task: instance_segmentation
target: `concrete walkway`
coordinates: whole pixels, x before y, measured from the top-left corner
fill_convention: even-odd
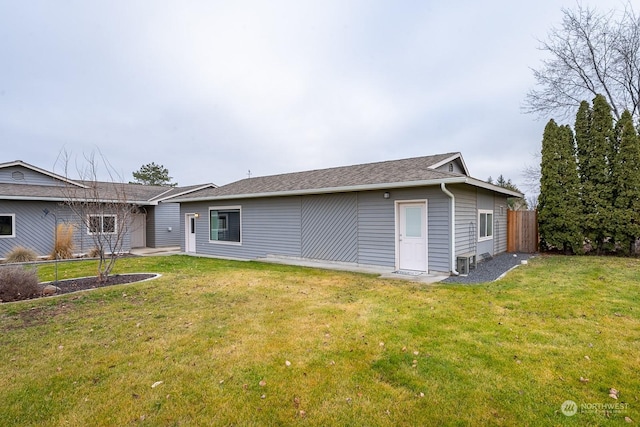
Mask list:
[[[372,274],[378,275],[380,278],[389,279],[403,280],[424,283],[433,283],[441,281],[445,279],[449,276],[415,272],[396,272],[391,268],[349,263],[311,260],[293,257],[277,256],[270,256],[257,259],[254,261],[269,263],[309,267],[314,268]],[[179,247],[148,248],[135,248],[130,250],[130,254],[138,256],[158,256],[178,254],[182,253]],[[194,256],[202,256],[204,255],[190,254]]]
[[[434,283],[445,279],[449,276],[415,272],[395,272],[394,269],[375,266],[338,262],[323,261],[303,259],[294,257],[274,256],[263,257],[256,260],[261,262],[308,267],[341,271],[345,271],[377,275],[381,278],[390,279],[404,280],[423,283]]]
[[[173,246],[171,247],[149,248],[150,247],[140,248],[134,248],[130,250],[130,255],[145,256],[157,256],[178,254],[181,253],[180,246]]]

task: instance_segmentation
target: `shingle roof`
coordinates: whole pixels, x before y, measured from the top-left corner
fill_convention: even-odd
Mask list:
[[[94,195],[98,194],[101,200],[108,200],[117,201],[123,198],[131,203],[142,204],[147,204],[162,194],[170,190],[169,188],[158,186],[149,186],[134,184],[124,184],[104,182],[97,182],[97,192],[92,190],[94,184],[84,181],[78,181],[90,188],[84,188],[72,186],[61,186],[0,183],[0,198],[10,199],[33,200],[42,200],[65,201],[71,196],[83,199],[91,200],[95,199]]]
[[[446,153],[437,155],[348,166],[243,179],[214,189],[208,189],[194,192],[186,196],[176,198],[176,201],[184,201],[205,200],[209,198],[228,198],[242,196],[264,196],[280,194],[345,191],[350,189],[366,187],[371,188],[378,186],[382,188],[391,184],[406,183],[423,183],[431,181],[460,178],[460,182],[468,176],[456,173],[437,170],[433,168],[448,159],[461,158],[460,153]]]
[[[94,201],[99,197],[102,201],[120,201],[124,199],[128,202],[142,205],[152,204],[195,191],[207,188],[216,188],[212,183],[178,187],[157,186],[127,183],[101,182],[73,180],[37,167],[20,160],[0,164],[0,169],[16,166],[32,170],[38,173],[52,178],[51,185],[45,185],[22,183],[0,183],[0,199],[65,201],[72,197],[85,200]]]

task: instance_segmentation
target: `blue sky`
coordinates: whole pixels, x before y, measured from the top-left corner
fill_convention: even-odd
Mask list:
[[[180,185],[212,182],[221,185],[246,177],[248,169],[255,176],[460,151],[474,177],[482,179],[503,174],[521,187],[524,165],[535,163],[546,120],[521,112],[525,96],[534,83],[530,67],[538,67],[543,56],[537,47],[552,25],[560,24],[562,7],[575,7],[574,0],[508,1],[268,1],[66,1],[0,0],[0,162],[21,160],[52,171],[61,149],[79,157],[98,149],[126,181],[132,179],[131,173],[151,161],[165,166]],[[601,0],[596,3],[602,11],[624,6],[619,0]]]

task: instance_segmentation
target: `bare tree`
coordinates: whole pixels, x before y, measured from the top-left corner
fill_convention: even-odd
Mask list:
[[[525,164],[524,168],[521,174],[522,179],[524,188],[528,194],[536,195],[537,196],[540,192],[540,186],[541,170],[540,166],[541,156],[540,152],[538,152],[533,154],[533,158],[535,163],[531,163]]]
[[[624,11],[601,13],[577,3],[577,10],[562,9],[563,17],[561,26],[552,28],[548,35],[547,41],[541,41],[541,50],[550,54],[550,58],[543,61],[541,67],[533,70],[538,87],[530,91],[526,97],[525,111],[543,115],[553,112],[565,118],[572,116],[582,100],[592,100],[598,94],[604,95],[611,108],[615,118],[619,119],[625,109],[630,111],[637,124],[640,120],[640,16],[635,13],[629,1]]]
[[[69,154],[64,150],[57,160],[64,166],[64,175],[68,181],[64,188],[64,205],[68,207],[77,224],[81,227],[80,236],[89,235],[94,245],[94,251],[98,259],[97,277],[99,282],[106,281],[115,264],[118,255],[122,253],[122,249],[131,223],[132,217],[138,210],[137,206],[129,203],[126,192],[126,186],[122,180],[100,152],[97,159],[95,153],[84,155],[82,164],[75,163],[76,171],[80,179],[76,180],[69,179],[69,169],[71,162]],[[100,166],[104,167],[108,181],[99,181],[98,176]]]

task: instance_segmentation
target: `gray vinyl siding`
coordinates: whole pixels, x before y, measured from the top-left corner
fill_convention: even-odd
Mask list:
[[[358,263],[365,265],[376,265],[395,268],[396,259],[395,255],[396,235],[395,201],[427,200],[427,219],[428,267],[429,271],[446,272],[450,271],[449,248],[449,229],[450,205],[449,198],[437,187],[422,187],[414,189],[397,189],[390,192],[391,197],[387,200],[383,198],[384,191],[375,191],[358,193],[358,232],[359,254]]]
[[[154,247],[179,246],[181,241],[180,234],[180,207],[178,203],[160,203],[152,208],[151,215],[147,215],[148,220],[147,229],[147,246]],[[152,230],[152,239],[149,238],[149,230]]]
[[[345,193],[339,194],[310,196],[302,198],[301,211],[301,256],[305,258],[354,263],[358,263],[358,206],[357,193]]]
[[[430,271],[450,272],[449,235],[450,200],[438,187],[420,187],[422,188],[393,190],[389,199],[383,197],[384,191],[377,191],[323,195],[231,200],[220,202],[204,202],[182,203],[180,210],[181,247],[184,251],[185,214],[199,213],[196,223],[196,252],[205,255],[249,259],[275,255],[383,266],[393,268],[396,262],[395,253],[395,201],[427,200],[428,252],[428,267]],[[242,231],[240,244],[213,242],[209,240],[209,208],[240,206]]]
[[[0,213],[5,214],[15,214],[15,237],[11,238],[0,238],[0,258],[5,258],[10,251],[14,248],[20,246],[33,250],[39,255],[45,255],[51,252],[53,247],[55,224],[55,220],[53,215],[44,216],[43,209],[47,209],[51,212],[55,213],[56,209],[56,203],[40,202],[2,201],[0,204]]]
[[[199,216],[196,220],[196,253],[215,256],[245,259],[253,259],[273,255],[301,257],[301,199],[297,197],[283,197],[281,198],[245,199],[222,202],[212,202],[182,203],[180,210],[181,247],[184,251],[185,214],[198,212]],[[241,244],[209,241],[209,208],[238,206],[241,210]]]
[[[76,254],[86,254],[96,247],[96,243],[95,236],[90,234],[86,225],[86,219],[81,219],[67,207],[63,206],[57,206],[57,214],[58,224],[64,223],[73,225],[74,229],[73,239],[74,241],[74,248],[73,252]],[[130,236],[131,222],[122,225],[121,217],[116,219],[118,229],[126,226],[127,229],[122,237],[120,252],[129,252],[131,248],[131,238]],[[106,235],[101,239],[104,244],[105,251],[109,252],[111,245],[116,246],[117,235]],[[117,213],[109,210],[101,211],[89,209],[82,216],[91,215],[108,215],[112,213],[118,217]]]
[[[257,251],[251,254],[251,258],[268,255],[301,256],[301,197],[284,197],[272,199],[254,199],[241,204],[242,208],[242,244],[246,251]]]
[[[456,159],[443,165],[435,169],[436,170],[446,172],[452,172],[460,174],[465,174],[465,172],[459,159]],[[452,165],[452,168],[449,166]]]
[[[45,175],[33,170],[19,166],[14,166],[0,169],[0,183],[19,184],[41,185],[58,186],[65,185],[61,181],[57,180],[50,176]],[[13,178],[13,172],[18,172],[22,174],[23,178],[22,180],[17,180]]]
[[[451,271],[450,262],[450,198],[443,193],[442,195],[434,195],[428,202],[428,242],[429,270],[437,272],[447,272]],[[438,187],[438,192],[441,192]]]
[[[477,201],[478,209],[494,211],[494,196],[491,192],[484,190],[479,189],[477,192]],[[493,232],[494,237],[488,240],[480,241],[478,243],[478,254],[488,253],[491,255],[495,255],[494,241],[496,233],[496,221],[495,210],[494,212]]]
[[[395,208],[393,199],[383,199],[384,191],[358,192],[358,263],[365,265],[375,265],[393,268],[395,264]]]
[[[453,186],[450,188],[456,199],[456,255],[472,252],[477,252],[477,204],[477,195],[474,187],[464,186]]]
[[[494,195],[494,249],[496,254],[506,252],[507,248],[507,198],[498,194]]]
[[[155,221],[156,213],[156,206],[147,206],[142,209],[146,215],[145,233],[146,235],[146,246],[152,248],[159,247],[156,243],[156,219]],[[178,237],[175,244],[177,247],[180,243],[180,239],[181,229],[179,214],[180,216],[180,210],[178,206],[178,211],[176,214],[176,219],[175,219],[177,226],[175,231]]]
[[[79,254],[86,253],[95,246],[92,236],[88,234],[87,229],[77,216],[72,213],[69,208],[53,202],[27,201],[9,201],[3,200],[0,204],[0,213],[8,213],[15,214],[15,238],[0,238],[0,258],[5,258],[12,249],[18,246],[22,246],[33,250],[40,256],[49,255],[53,249],[56,224],[69,224],[73,226],[74,253]],[[130,251],[130,237],[127,233],[123,241],[122,251]],[[49,214],[44,214],[44,209],[49,210]]]

